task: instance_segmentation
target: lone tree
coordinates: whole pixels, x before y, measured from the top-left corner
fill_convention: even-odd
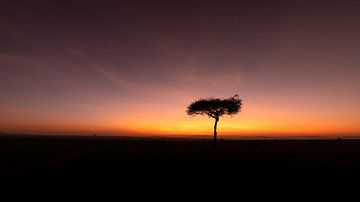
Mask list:
[[[234,96],[226,99],[212,98],[203,99],[203,98],[197,100],[193,102],[188,106],[187,110],[187,114],[192,116],[197,115],[206,115],[210,117],[215,119],[214,130],[214,145],[216,148],[217,136],[217,124],[219,120],[219,117],[225,115],[232,115],[237,114],[241,109],[242,105],[242,101],[243,100],[239,99],[238,95],[234,95]]]

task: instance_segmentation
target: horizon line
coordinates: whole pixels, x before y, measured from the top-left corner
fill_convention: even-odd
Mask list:
[[[178,138],[183,139],[211,139],[214,137],[211,135],[200,134],[190,135],[183,134],[173,135],[155,134],[151,135],[145,134],[102,134],[74,134],[68,133],[64,134],[36,133],[14,133],[0,132],[0,137],[23,136],[31,137],[35,136],[37,137],[41,136],[61,137],[98,137],[129,138],[165,138],[170,139],[174,138],[174,139]],[[275,135],[227,135],[219,136],[218,139],[235,140],[250,140],[252,139],[257,140],[266,139],[270,140],[283,139],[285,140],[288,139],[340,139],[338,138],[345,139],[360,139],[360,134],[350,134],[328,135],[315,135],[317,134],[311,135],[302,134],[296,135],[279,135],[273,134]]]

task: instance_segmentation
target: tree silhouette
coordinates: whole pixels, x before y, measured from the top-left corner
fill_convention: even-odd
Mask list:
[[[217,136],[217,124],[219,120],[219,117],[225,115],[232,115],[237,114],[241,109],[242,105],[242,101],[243,100],[239,99],[238,95],[234,95],[234,96],[226,99],[212,98],[203,99],[203,98],[197,100],[193,102],[188,106],[187,110],[187,114],[192,116],[197,115],[207,115],[210,117],[215,119],[214,130],[214,145],[216,148]]]

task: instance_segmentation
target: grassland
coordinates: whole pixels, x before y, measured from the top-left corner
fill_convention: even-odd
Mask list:
[[[360,166],[360,140],[226,140],[220,141],[217,148],[213,149],[211,140],[201,139],[139,138],[111,137],[87,137],[21,136],[1,135],[0,140],[0,183],[2,193],[28,193],[34,196],[42,197],[73,194],[90,196],[94,194],[118,196],[130,195],[135,196],[171,194],[169,195],[205,194],[220,194],[227,195],[236,192],[240,196],[254,192],[261,193],[271,193],[284,192],[296,194],[318,193],[322,190],[327,193],[336,192],[340,190],[356,188],[360,178],[359,170]]]

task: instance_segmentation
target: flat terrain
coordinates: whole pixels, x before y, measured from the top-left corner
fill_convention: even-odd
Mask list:
[[[131,194],[156,195],[161,193],[184,195],[191,193],[204,194],[226,194],[230,193],[243,194],[256,190],[262,193],[268,191],[273,193],[285,191],[294,194],[326,191],[328,193],[346,189],[356,188],[360,181],[360,140],[250,140],[234,141],[226,140],[219,142],[217,149],[213,149],[210,140],[142,138],[82,137],[52,137],[20,136],[14,137],[5,135],[0,137],[0,184],[2,193],[29,193],[43,197],[57,195],[65,195],[73,193],[90,195],[97,194],[122,196]]]

